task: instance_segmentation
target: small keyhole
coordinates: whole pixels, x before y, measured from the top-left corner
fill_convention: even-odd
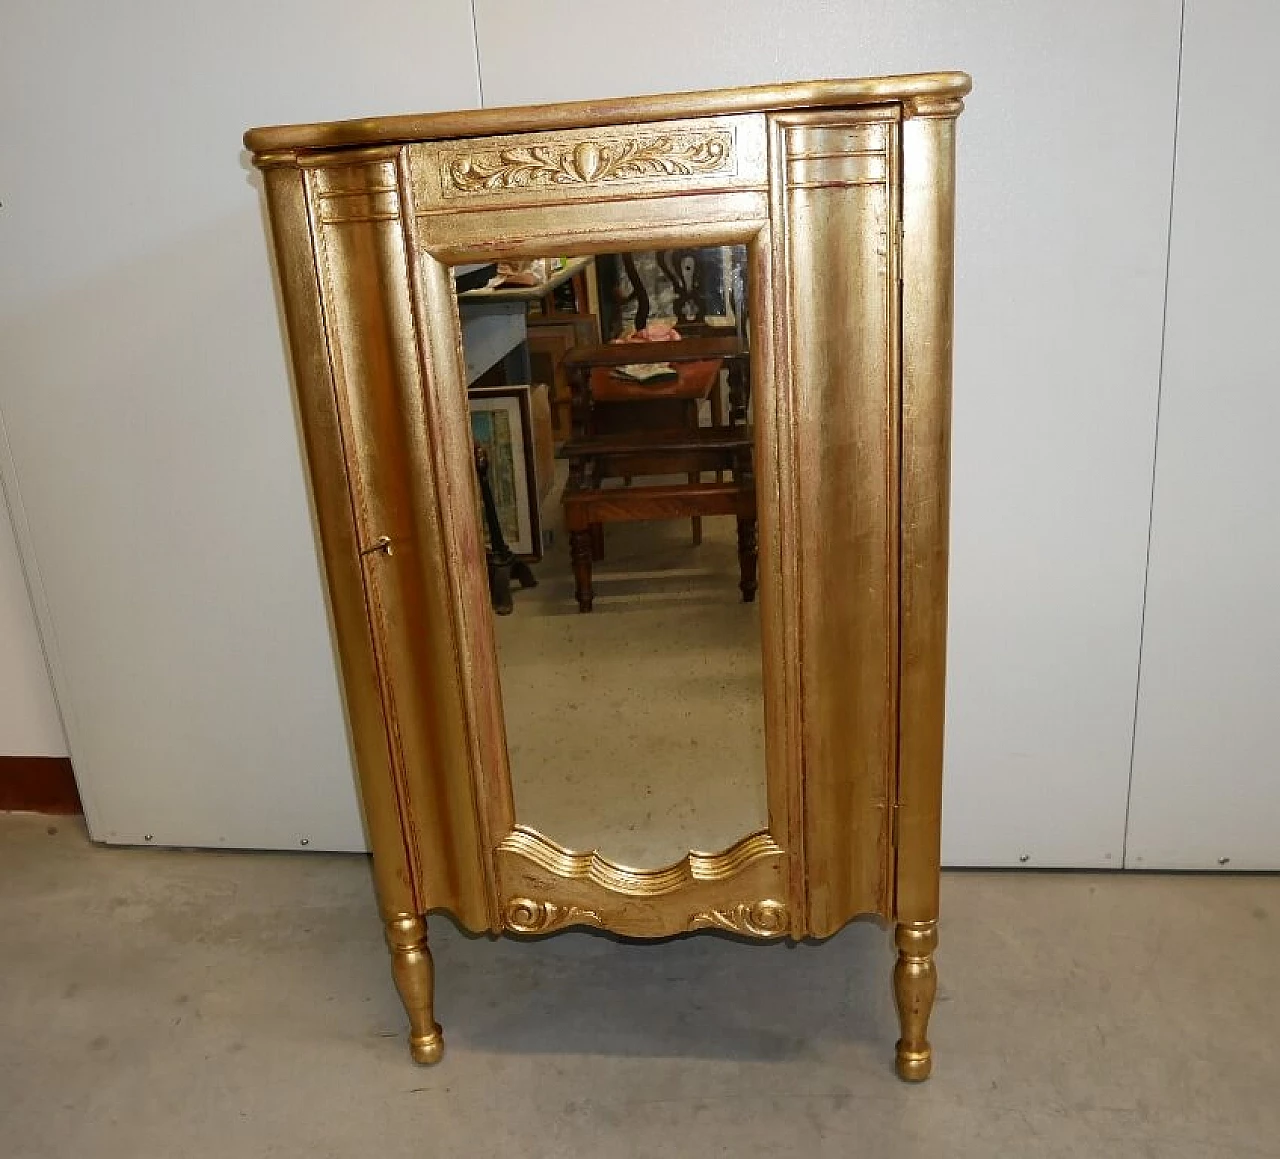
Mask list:
[[[392,542],[389,536],[383,535],[377,538],[371,545],[360,552],[361,556],[367,556],[372,554],[379,553],[389,556],[393,554]]]

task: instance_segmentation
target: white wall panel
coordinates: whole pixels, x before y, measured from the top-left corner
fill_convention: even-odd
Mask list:
[[[375,0],[357,7],[331,0],[81,3],[25,0],[6,6],[0,60],[0,402],[11,450],[2,467],[28,518],[19,530],[77,771],[94,837],[107,841],[275,847],[358,848],[363,844],[304,484],[255,175],[241,154],[240,135],[248,125],[474,105],[478,98],[470,6],[465,0]]]
[[[0,756],[66,756],[65,742],[8,511],[0,488]],[[0,424],[0,446],[5,438]]]
[[[1280,395],[1280,319],[1278,315],[1280,139],[1274,116],[1274,45],[1280,34],[1280,9],[1265,0],[1188,0],[1183,61],[1164,364],[1147,605],[1126,863],[1137,868],[1215,869],[1280,869]]]
[[[745,0],[722,7],[650,0],[640,17],[632,4],[476,0],[482,81],[486,105],[944,68],[966,68],[977,84],[960,125],[951,659],[944,855],[949,864],[1116,866],[1121,860],[1135,693],[1159,363],[1180,16],[1179,0],[1028,2]]]

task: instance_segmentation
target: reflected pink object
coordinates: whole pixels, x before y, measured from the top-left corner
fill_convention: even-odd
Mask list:
[[[647,342],[672,342],[680,340],[680,333],[670,324],[654,321],[641,330],[634,331],[613,340],[616,343]]]

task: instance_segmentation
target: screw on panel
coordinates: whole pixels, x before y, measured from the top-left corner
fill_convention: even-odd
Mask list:
[[[1019,861],[1024,864],[1029,862],[1030,858],[1029,854],[1024,853],[1019,856]]]
[[[144,841],[149,842],[153,842],[154,838],[152,834],[144,834]]]
[[[1221,857],[1218,859],[1218,863],[1220,866],[1224,866],[1230,863],[1230,857]]]
[[[309,846],[309,838],[304,837],[300,839],[300,846]]]

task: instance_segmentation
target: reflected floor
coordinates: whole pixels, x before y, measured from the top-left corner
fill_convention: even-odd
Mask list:
[[[691,849],[716,852],[767,826],[760,639],[758,604],[743,604],[737,584],[736,523],[732,517],[704,518],[702,544],[693,546],[689,519],[606,526],[605,558],[594,565],[595,610],[578,614],[557,488],[543,510],[554,540],[535,570],[539,587],[515,592],[515,613],[495,619],[517,820],[575,851],[597,850],[612,861],[638,868],[668,866]]]

